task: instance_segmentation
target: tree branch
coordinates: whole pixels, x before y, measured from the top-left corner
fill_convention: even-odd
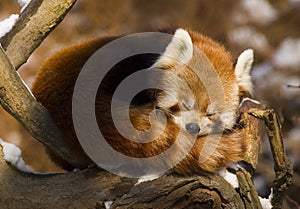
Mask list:
[[[266,109],[266,105],[258,103],[250,99],[246,99],[244,100],[243,100],[240,106],[240,110],[239,111],[241,115],[240,123],[245,125],[244,126],[244,133],[245,133],[244,137],[250,139],[247,144],[246,151],[246,155],[244,160],[248,163],[255,169],[258,163],[258,153],[260,149],[262,134],[262,124],[261,120],[254,120],[252,115],[249,114],[249,111],[254,108],[257,109],[262,110],[262,111]]]
[[[111,208],[209,208],[259,208],[260,204],[253,183],[249,174],[245,171],[240,172],[240,188],[247,188],[243,190],[236,190],[226,181],[220,176],[213,174],[205,174],[186,177],[179,176],[172,174],[163,176],[155,180],[138,184],[136,179],[131,179],[114,175],[100,170],[96,168],[91,168],[74,173],[57,174],[47,175],[35,175],[20,172],[7,164],[3,159],[1,145],[0,148],[0,169],[1,173],[0,178],[0,202],[1,208],[46,208],[104,208],[104,202],[108,200],[113,201]],[[246,112],[243,112],[241,117],[245,127],[236,131],[242,131],[247,138],[250,144],[253,143],[253,136],[257,137],[255,130],[247,128],[248,124],[255,124],[259,125],[260,120],[250,115]],[[255,156],[249,158],[257,159],[258,151],[252,152]],[[252,149],[254,147],[260,147],[256,145],[247,147]],[[255,139],[254,143],[260,143],[260,140]],[[251,127],[257,129],[258,127],[253,126]],[[242,106],[244,110],[249,110]]]
[[[184,177],[173,175],[164,176],[150,182],[144,182],[136,185],[138,179],[132,179],[118,176],[93,168],[74,173],[38,175],[23,173],[10,166],[3,160],[2,149],[0,145],[0,165],[1,171],[0,180],[1,184],[0,191],[0,201],[1,209],[5,209],[12,208],[16,209],[31,208],[39,209],[56,208],[75,208],[79,209],[94,208],[104,208],[104,202],[108,200],[113,201],[112,208],[158,208],[185,208],[193,206],[193,208],[223,208],[224,205],[228,208],[244,208],[243,204],[237,192],[221,177],[213,174],[200,176]]]
[[[267,133],[269,140],[274,161],[275,180],[273,182],[273,191],[272,204],[274,209],[278,209],[282,208],[282,204],[285,197],[285,194],[289,186],[291,185],[292,181],[293,172],[292,165],[290,161],[287,157],[285,151],[282,136],[281,126],[278,118],[274,110],[270,109],[265,111],[261,110],[253,109],[251,112],[252,115],[263,120],[265,122],[266,128]]]
[[[253,182],[252,177],[249,172],[244,169],[245,168],[240,168],[236,173],[239,183],[239,192],[241,196],[245,206],[245,208],[250,209],[262,209],[262,207],[260,201],[258,197],[258,194],[255,187]]]
[[[28,130],[31,135],[51,149],[60,156],[71,164],[79,168],[87,164],[75,154],[73,150],[67,149],[67,145],[64,140],[61,132],[52,119],[47,109],[38,102],[35,99],[23,82],[5,54],[2,48],[0,46],[0,103],[6,111],[16,119]]]
[[[17,69],[24,63],[25,63],[31,54],[41,43],[54,28],[60,23],[77,0],[49,0],[45,1],[41,0],[32,0],[29,4],[21,14],[20,17],[11,31],[4,36],[5,37],[0,38],[0,42],[7,55],[13,66]]]
[[[41,0],[32,0],[26,8],[21,14],[18,20],[12,30],[0,39],[1,45],[4,46],[0,50],[0,103],[8,113],[12,115],[17,120],[28,130],[30,134],[49,148],[53,150],[55,154],[61,157],[75,167],[81,168],[86,164],[85,160],[76,155],[73,150],[69,150],[60,130],[56,125],[47,110],[39,103],[35,99],[16,72],[13,71],[25,63],[33,51],[62,20],[77,0],[49,0],[45,1]],[[7,51],[4,53],[3,48]]]

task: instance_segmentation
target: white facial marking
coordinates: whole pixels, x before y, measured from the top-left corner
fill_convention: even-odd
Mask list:
[[[202,117],[200,120],[200,130],[199,135],[206,135],[212,132],[212,121],[208,119],[210,118],[206,117]]]
[[[210,104],[207,109],[206,112],[206,114],[213,114],[217,113],[216,110],[217,112],[216,107],[217,106],[214,102],[213,104]]]
[[[181,116],[182,115],[177,115],[179,116],[173,116],[174,119],[176,124],[178,125],[183,129],[185,129],[185,124],[184,126],[183,120]]]
[[[184,104],[185,108],[188,110],[190,110],[194,108],[195,104],[195,103],[194,99],[190,97]]]
[[[228,111],[230,112],[225,112],[220,115],[220,118],[222,122],[223,127],[226,129],[231,129],[233,126],[235,122],[235,113],[233,112]]]

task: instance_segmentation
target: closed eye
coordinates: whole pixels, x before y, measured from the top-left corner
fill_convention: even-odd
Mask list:
[[[180,108],[178,104],[174,104],[176,105],[171,106],[169,109],[170,112],[174,114],[180,111]]]
[[[191,110],[192,108],[192,107],[184,103],[183,102],[183,107],[187,110]]]
[[[209,117],[216,115],[216,113],[206,113],[206,116]]]

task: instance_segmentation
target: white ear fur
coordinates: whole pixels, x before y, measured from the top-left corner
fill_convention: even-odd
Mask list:
[[[251,70],[254,59],[254,53],[252,49],[248,49],[244,51],[243,51],[239,57],[238,58],[237,63],[235,67],[235,73],[238,83],[239,86],[246,91],[247,91],[252,94],[253,90],[251,89],[253,88],[250,75],[250,70]]]
[[[182,64],[187,64],[191,59],[193,55],[193,44],[191,38],[189,34],[186,30],[180,28],[178,29],[177,29],[171,41],[168,45],[165,51],[154,65],[156,67],[174,65],[174,61],[179,63]]]

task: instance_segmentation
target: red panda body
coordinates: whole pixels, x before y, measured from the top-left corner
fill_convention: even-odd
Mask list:
[[[231,56],[222,46],[210,39],[195,32],[178,29],[163,55],[141,55],[118,64],[112,69],[112,73],[105,77],[100,87],[105,93],[98,93],[96,99],[96,115],[100,129],[107,142],[117,151],[127,156],[138,158],[146,158],[155,156],[165,151],[181,137],[181,142],[176,145],[174,154],[161,161],[153,162],[164,166],[168,164],[176,172],[182,174],[191,174],[203,171],[214,171],[234,162],[243,160],[246,142],[241,132],[234,131],[229,134],[224,134],[220,137],[220,131],[231,130],[236,121],[239,102],[242,92],[251,92],[251,85],[249,73],[253,58],[249,52],[241,55],[236,66],[233,66]],[[63,132],[64,136],[70,147],[85,158],[87,167],[91,161],[81,147],[76,136],[72,119],[72,97],[76,80],[83,66],[91,55],[101,47],[119,37],[109,37],[94,40],[75,45],[60,51],[47,60],[40,70],[33,85],[32,91],[38,101],[42,103],[49,111],[58,126]],[[140,131],[146,131],[151,129],[150,134],[154,139],[149,143],[137,143],[122,136],[115,127],[111,115],[111,105],[110,101],[114,91],[120,82],[129,75],[139,70],[153,67],[168,72],[172,72],[188,85],[185,87],[167,76],[160,79],[170,91],[149,91],[137,97],[136,101],[130,107],[130,120],[135,128]],[[223,88],[222,93],[224,98],[219,100],[217,94],[211,96],[212,92],[216,92],[214,85],[214,78],[210,76],[209,69],[215,69]],[[73,167],[51,153],[49,153],[52,159],[66,170]],[[205,151],[207,143],[215,147],[213,152],[207,155],[204,161],[199,160]],[[211,65],[205,75],[203,68],[204,63]],[[161,112],[166,116],[166,128],[160,116]],[[186,153],[185,147],[193,142],[191,150]],[[139,139],[139,132],[131,134],[132,138]],[[182,155],[186,157],[182,160],[176,159]],[[191,95],[185,91],[188,86]],[[207,85],[213,87],[207,90]],[[216,138],[221,140],[216,144]],[[152,113],[157,113],[154,118]],[[203,76],[199,79],[199,73]],[[157,136],[156,132],[162,133]]]

